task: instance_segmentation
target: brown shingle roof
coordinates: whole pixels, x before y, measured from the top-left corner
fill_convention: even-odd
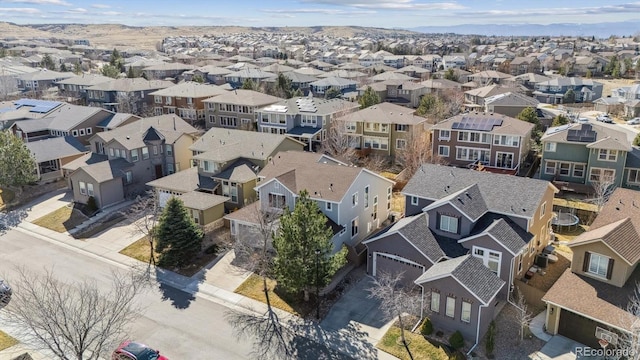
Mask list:
[[[502,120],[502,125],[498,126],[494,126],[490,133],[517,135],[525,135],[532,130],[534,126],[533,124],[501,114],[473,113],[463,113],[444,120],[434,125],[431,129],[445,129],[449,130],[454,128],[452,128],[453,123],[459,122],[464,118],[491,119],[498,119]]]
[[[358,122],[368,122],[392,124],[403,124],[414,125],[426,122],[426,118],[414,115],[415,110],[398,105],[384,102],[357,111],[346,115],[340,119],[341,121]]]
[[[570,247],[581,245],[598,240],[602,241],[631,265],[635,264],[640,258],[640,238],[630,219],[626,218],[582,234],[569,244]]]

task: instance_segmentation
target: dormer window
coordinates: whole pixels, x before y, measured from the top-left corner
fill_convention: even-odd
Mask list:
[[[458,218],[446,215],[440,215],[440,223],[439,221],[440,230],[447,232],[453,233],[457,233],[458,231]]]
[[[611,279],[612,275],[613,265],[614,261],[610,258],[601,254],[585,252],[584,262],[583,267],[583,271],[591,274],[597,276],[602,277],[607,279]]]

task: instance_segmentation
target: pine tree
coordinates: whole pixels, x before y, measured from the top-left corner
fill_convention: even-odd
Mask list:
[[[41,63],[41,67],[42,67],[46,69],[54,71],[56,68],[55,62],[53,60],[49,54],[46,54],[42,59]]]
[[[63,72],[68,72],[68,70],[65,64],[63,62],[60,67],[60,71]]]
[[[564,125],[569,123],[570,122],[568,118],[565,116],[561,114],[556,115],[554,118],[551,126],[554,127]]]
[[[369,85],[363,94],[358,101],[359,101],[360,107],[362,109],[369,107],[376,104],[380,103],[381,100],[379,94],[373,90]]]
[[[82,72],[83,71],[80,62],[76,62],[76,65],[75,63],[73,71],[76,75],[80,75]]]
[[[128,79],[129,78],[135,78],[135,74],[133,69],[132,66],[129,66],[127,74]]]
[[[166,267],[178,266],[182,266],[186,264],[200,252],[202,246],[203,234],[202,230],[195,224],[184,205],[182,201],[177,198],[172,197],[167,203],[162,213],[158,224],[154,234],[157,240],[156,248],[160,255],[158,265]]]
[[[342,95],[341,91],[338,88],[334,87],[330,87],[325,93],[325,98],[327,99],[331,99],[338,98]]]
[[[0,185],[5,186],[21,186],[27,184],[36,180],[35,171],[37,165],[33,156],[21,139],[13,135],[9,130],[0,131]]]
[[[274,261],[274,272],[279,286],[292,294],[298,294],[304,292],[305,300],[308,300],[309,291],[317,286],[322,287],[327,285],[336,271],[346,263],[346,248],[341,249],[333,255],[332,230],[327,224],[327,218],[320,211],[316,202],[310,199],[307,191],[302,191],[292,213],[286,208],[280,220],[280,227],[273,240],[273,244],[276,254]]]

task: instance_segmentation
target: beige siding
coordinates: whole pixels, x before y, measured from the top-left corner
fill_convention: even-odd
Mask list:
[[[201,212],[201,219],[202,225],[206,225],[220,219],[224,216],[224,203],[223,203]]]
[[[594,278],[611,284],[615,286],[622,287],[635,268],[635,266],[631,266],[615,253],[606,245],[600,241],[572,247],[573,257],[571,265],[571,269],[574,273]],[[587,272],[582,271],[585,257],[585,252],[596,253],[614,259],[613,272],[610,280],[605,279]]]
[[[175,167],[176,173],[179,169],[180,171],[185,170],[191,167],[191,161],[192,153],[189,147],[193,144],[194,140],[190,135],[183,134],[173,145],[175,163]]]

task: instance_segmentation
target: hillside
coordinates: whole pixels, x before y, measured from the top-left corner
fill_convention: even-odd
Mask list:
[[[212,26],[150,27],[134,27],[117,24],[55,24],[19,25],[0,21],[0,34],[4,37],[13,37],[21,39],[38,37],[43,38],[53,37],[68,39],[89,39],[94,46],[115,47],[132,47],[148,49],[154,49],[157,42],[168,36],[194,36],[236,33],[293,32],[303,34],[313,34],[317,36],[325,35],[343,37],[352,37],[366,34],[370,37],[381,36],[388,36],[393,34],[412,35],[418,34],[411,31],[390,29],[338,26],[290,27],[228,27]]]

